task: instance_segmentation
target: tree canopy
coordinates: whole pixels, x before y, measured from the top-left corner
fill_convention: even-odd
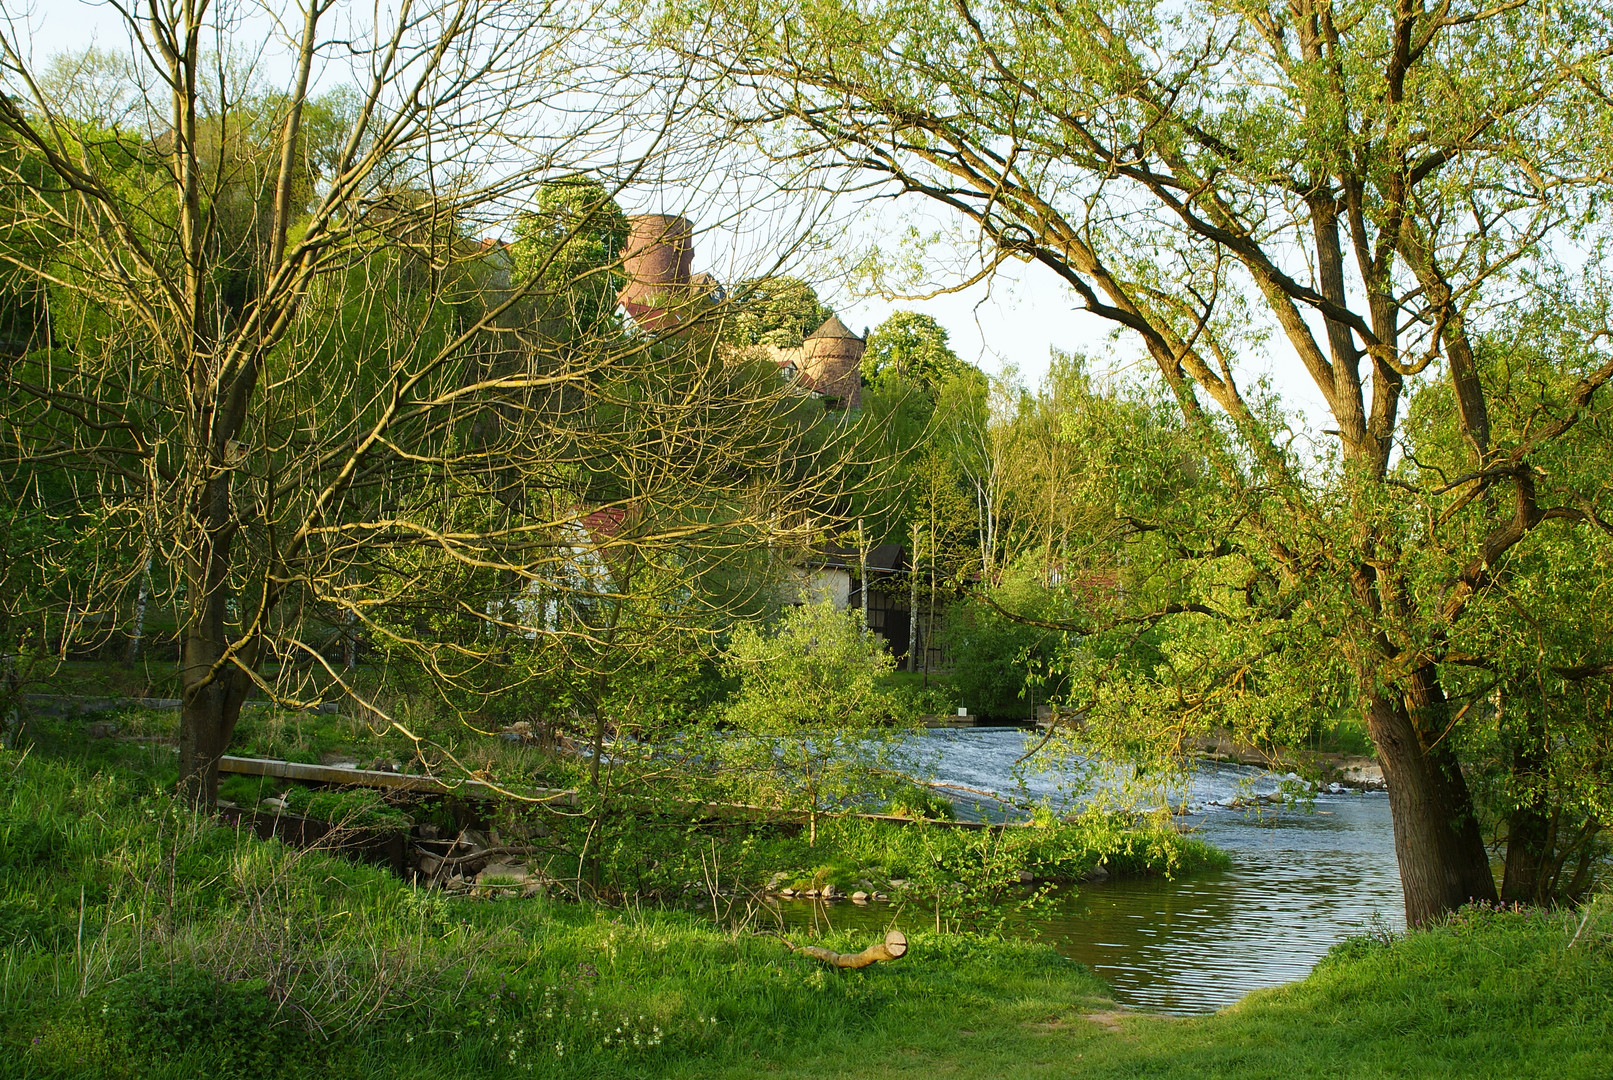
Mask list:
[[[1125,697],[1140,709],[1202,719],[1216,702],[1237,721],[1253,665],[1271,667],[1268,689],[1346,684],[1374,739],[1388,782],[1409,921],[1497,895],[1456,735],[1482,714],[1463,671],[1499,666],[1496,647],[1470,652],[1513,571],[1539,549],[1605,543],[1611,493],[1603,483],[1547,463],[1578,435],[1612,375],[1601,258],[1609,142],[1609,12],[1598,4],[1422,5],[1295,3],[1275,8],[1133,3],[714,3],[699,16],[724,27],[723,68],[739,85],[720,105],[794,162],[808,156],[944,210],[980,244],[974,278],[1007,260],[1033,261],[1058,277],[1081,304],[1140,346],[1167,392],[1181,446],[1136,475],[1139,491],[1172,489],[1173,500],[1118,521],[1179,565],[1096,623],[1072,618],[1071,630],[1128,625],[1197,646]],[[1555,387],[1523,428],[1499,423],[1518,384],[1485,380],[1477,342],[1514,327],[1521,301],[1543,295],[1577,344],[1534,364],[1534,385]],[[1446,385],[1462,462],[1408,480],[1401,468],[1409,397],[1436,380]],[[1313,384],[1329,415],[1312,444],[1249,371],[1266,346]],[[1611,658],[1593,648],[1575,668],[1600,672]],[[1318,655],[1329,658],[1326,679],[1301,683]],[[1529,619],[1560,619],[1566,611],[1542,606]]]

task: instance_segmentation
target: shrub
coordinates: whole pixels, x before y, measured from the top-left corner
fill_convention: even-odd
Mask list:
[[[103,1007],[109,1030],[118,1034],[133,1055],[165,1061],[183,1055],[207,1061],[209,1075],[221,1077],[254,1077],[270,1075],[309,1046],[307,1032],[272,998],[263,981],[224,982],[198,967],[178,966],[170,969],[136,971],[111,984],[105,991]]]

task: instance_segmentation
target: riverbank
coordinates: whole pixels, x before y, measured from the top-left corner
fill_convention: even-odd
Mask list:
[[[879,897],[938,911],[943,927],[978,930],[995,924],[997,911],[1035,901],[1040,890],[1097,877],[1183,874],[1227,865],[1226,855],[1180,830],[1168,817],[1095,812],[1062,818],[1051,814],[1005,827],[919,818],[951,817],[952,806],[920,784],[898,785],[880,814],[826,814],[812,838],[804,814],[706,801],[699,779],[656,767],[611,769],[598,795],[578,758],[520,741],[480,734],[458,725],[437,744],[459,764],[448,775],[472,766],[505,782],[498,787],[477,781],[445,786],[398,771],[415,768],[392,732],[379,739],[362,724],[342,717],[290,715],[267,711],[243,719],[236,735],[246,751],[286,760],[249,762],[257,772],[221,776],[219,805],[244,826],[299,842],[311,832],[321,835],[331,822],[392,831],[393,870],[434,888],[472,892],[483,878],[620,905],[714,905],[722,915],[765,894]],[[173,784],[175,774],[174,714],[130,708],[116,713],[33,718],[26,733],[38,756],[77,761],[150,790]],[[360,782],[377,778],[388,782],[379,790]]]
[[[16,1077],[754,1077],[1331,1076],[1335,1075],[1598,1076],[1605,1067],[1613,1005],[1613,916],[1599,908],[1579,927],[1566,915],[1475,915],[1391,943],[1349,942],[1301,984],[1256,994],[1218,1015],[1181,1021],[1118,1010],[1104,984],[1047,948],[968,934],[935,933],[926,913],[903,923],[913,947],[900,961],[839,973],[790,950],[755,911],[723,929],[688,912],[592,908],[542,897],[508,900],[457,898],[411,887],[385,871],[263,841],[179,810],[145,777],[10,753],[0,765],[0,1057]],[[850,931],[815,941],[846,952],[869,944],[867,931]]]

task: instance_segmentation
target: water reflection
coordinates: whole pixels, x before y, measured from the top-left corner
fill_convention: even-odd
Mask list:
[[[1062,897],[1053,917],[1038,928],[1039,936],[1110,983],[1123,1003],[1172,1012],[1205,1012],[1225,1006],[1251,990],[1303,978],[1334,942],[1377,926],[1402,928],[1403,912],[1398,869],[1394,859],[1387,797],[1380,794],[1319,796],[1313,814],[1298,810],[1267,813],[1257,820],[1237,811],[1212,811],[1196,819],[1203,837],[1232,855],[1229,870],[1168,880],[1116,881],[1082,887],[1078,894]]]
[[[1121,1003],[1168,1012],[1197,1013],[1223,1008],[1251,990],[1303,978],[1333,943],[1377,926],[1401,929],[1403,912],[1387,797],[1378,793],[1319,795],[1313,811],[1265,808],[1258,816],[1217,806],[1245,792],[1275,790],[1276,778],[1238,766],[1205,766],[1180,796],[1196,812],[1186,820],[1203,838],[1231,854],[1229,870],[1169,880],[1126,880],[1087,885],[1059,896],[1053,915],[1034,928],[1037,936],[1108,981]],[[996,729],[935,731],[924,743],[937,754],[937,778],[976,789],[1013,790],[1012,764],[1024,749],[1024,732]],[[825,914],[802,902],[784,904],[787,920],[798,925],[826,916],[839,925],[883,928],[893,915],[889,908],[840,905]],[[1057,795],[1058,777],[1034,771],[1023,779],[1031,796]]]

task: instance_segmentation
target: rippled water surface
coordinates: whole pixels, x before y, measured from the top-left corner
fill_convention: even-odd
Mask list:
[[[1380,925],[1396,929],[1404,925],[1400,884],[1394,853],[1387,797],[1380,793],[1318,795],[1313,811],[1265,808],[1258,815],[1212,805],[1251,791],[1274,791],[1277,779],[1252,768],[1206,765],[1195,774],[1191,788],[1172,797],[1195,810],[1186,820],[1203,838],[1231,855],[1230,869],[1178,878],[1116,881],[1083,885],[1077,892],[1060,896],[1053,917],[1037,926],[1038,936],[1110,983],[1121,1003],[1170,1012],[1207,1012],[1226,1006],[1251,990],[1302,979],[1334,942]],[[1006,792],[1013,787],[1012,763],[1025,750],[1025,732],[1004,729],[934,731],[926,741],[939,752],[937,778],[973,788]],[[839,905],[827,914],[836,923],[883,925],[890,912]],[[1053,794],[1057,777],[1033,773],[1025,782],[1032,795]]]

